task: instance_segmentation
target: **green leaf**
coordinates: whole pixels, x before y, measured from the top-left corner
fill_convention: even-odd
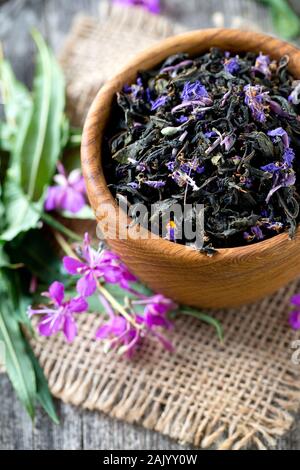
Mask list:
[[[37,63],[33,90],[34,110],[27,134],[22,147],[21,176],[21,182],[24,193],[28,195],[29,200],[36,201],[40,199],[45,189],[45,186],[49,184],[54,173],[56,164],[61,152],[61,139],[65,102],[64,79],[60,68],[54,56],[47,47],[41,35],[36,30],[32,34],[38,49]]]
[[[93,211],[90,206],[86,205],[78,212],[76,213],[65,211],[60,212],[60,213],[64,218],[71,219],[93,220],[95,220],[95,216]]]
[[[0,73],[1,93],[3,98],[6,121],[5,123],[1,123],[1,148],[10,151],[12,160],[11,164],[16,163],[19,165],[21,156],[21,150],[29,125],[32,116],[33,108],[33,104],[31,96],[28,90],[22,83],[17,80],[9,63],[2,58],[0,61]]]
[[[0,339],[4,342],[5,348],[6,369],[16,393],[25,407],[30,416],[33,418],[35,413],[34,409],[36,396],[36,382],[34,370],[31,362],[26,353],[26,343],[20,330],[19,322],[15,310],[15,305],[16,299],[10,298],[10,285],[6,278],[4,271],[0,269]]]
[[[14,263],[23,263],[29,271],[33,274],[42,282],[47,286],[56,280],[63,282],[67,276],[62,270],[62,266],[60,258],[55,251],[53,243],[51,243],[44,230],[31,230],[23,236],[19,237],[11,243],[8,249],[11,261]]]
[[[36,378],[36,382],[37,388],[36,397],[48,415],[52,420],[55,424],[59,424],[59,419],[56,413],[54,405],[51,394],[49,390],[48,384],[43,371],[29,344],[27,344],[27,351],[34,369]]]
[[[191,307],[182,306],[181,308],[180,306],[178,313],[181,314],[192,316],[214,327],[221,342],[222,340],[223,342],[223,330],[222,326],[218,320],[213,317],[198,310],[190,308]]]
[[[286,0],[259,0],[264,4],[270,6],[274,25],[278,34],[286,39],[290,39],[295,37],[300,34],[300,20],[296,13],[292,9]]]
[[[15,183],[13,175],[13,169],[11,168],[7,177],[7,180],[4,186],[4,201],[6,221],[6,227],[0,235],[0,241],[5,242],[13,240],[18,235],[38,226],[39,221],[43,205],[42,199],[35,203],[29,201],[17,183]]]

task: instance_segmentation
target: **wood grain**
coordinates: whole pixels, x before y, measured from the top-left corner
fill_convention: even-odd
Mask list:
[[[294,240],[289,240],[286,233],[250,246],[227,249],[220,249],[216,255],[209,257],[189,248],[175,244],[163,239],[150,239],[150,233],[143,229],[140,230],[141,237],[137,240],[124,228],[130,221],[119,216],[114,199],[107,186],[102,169],[102,143],[115,94],[122,89],[123,85],[133,83],[139,70],[151,69],[170,55],[180,52],[186,52],[193,56],[201,53],[213,46],[236,52],[247,51],[264,52],[276,60],[285,55],[289,56],[289,68],[294,77],[300,77],[300,50],[289,44],[266,35],[236,30],[220,29],[209,29],[185,33],[165,40],[141,53],[122,71],[101,89],[95,99],[88,114],[84,128],[81,153],[83,171],[91,204],[95,211],[100,228],[106,230],[107,211],[105,206],[110,205],[116,214],[117,231],[116,236],[109,226],[106,238],[111,247],[115,250],[134,273],[151,288],[174,299],[178,302],[204,308],[225,308],[249,303],[270,294],[289,282],[299,274],[300,252],[300,233],[298,232]],[[119,236],[120,230],[127,235],[125,241]]]

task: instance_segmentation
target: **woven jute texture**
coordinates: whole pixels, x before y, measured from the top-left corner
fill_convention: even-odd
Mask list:
[[[292,332],[287,323],[290,295],[300,289],[300,283],[296,282],[259,303],[236,310],[212,312],[222,323],[224,328],[224,342],[220,343],[213,328],[194,319],[184,316],[177,318],[171,337],[176,350],[172,355],[151,339],[132,361],[122,359],[113,352],[106,355],[101,344],[94,339],[95,332],[101,322],[101,315],[78,315],[79,335],[72,345],[67,345],[62,336],[34,340],[33,347],[46,373],[52,393],[66,402],[92,410],[99,410],[117,418],[155,430],[181,441],[204,447],[214,446],[223,449],[238,449],[253,445],[261,448],[275,446],[276,439],[289,429],[293,423],[292,411],[299,409],[300,397],[300,365],[294,365],[292,359],[292,343],[298,336]],[[90,18],[79,18],[71,32],[62,55],[62,62],[67,80],[69,109],[76,122],[81,122],[92,99],[100,85],[115,72],[118,67],[138,50],[173,32],[172,27],[165,21],[138,10],[128,12],[115,9],[103,25]]]

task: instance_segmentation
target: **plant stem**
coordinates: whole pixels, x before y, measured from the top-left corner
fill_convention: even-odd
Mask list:
[[[137,329],[141,329],[142,327],[143,326],[137,324],[134,320],[128,313],[121,304],[117,301],[116,300],[98,280],[96,280],[98,290],[110,303],[114,309],[118,311],[123,317]]]
[[[62,224],[50,215],[43,212],[41,215],[41,219],[48,225],[58,231],[62,233],[66,236],[74,241],[81,241],[81,237],[71,230],[67,228]]]
[[[67,255],[71,257],[74,257],[78,259],[77,255],[76,254],[72,248],[66,241],[62,236],[61,234],[55,231],[54,230],[54,234],[55,238],[59,245],[65,253]]]

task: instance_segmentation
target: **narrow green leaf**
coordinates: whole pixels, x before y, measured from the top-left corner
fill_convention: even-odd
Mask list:
[[[56,413],[54,405],[51,394],[49,390],[48,384],[46,378],[42,369],[29,344],[27,342],[27,349],[28,355],[34,368],[36,379],[37,390],[36,397],[48,415],[52,420],[55,424],[59,424],[59,419]]]
[[[195,309],[189,308],[191,307],[185,307],[185,306],[180,308],[178,313],[184,314],[187,315],[192,316],[212,326],[215,328],[220,341],[223,341],[223,330],[222,326],[218,320],[211,316]]]
[[[22,188],[29,199],[36,201],[40,199],[44,191],[45,186],[49,184],[55,170],[56,164],[61,152],[61,138],[65,103],[64,82],[63,75],[57,62],[54,56],[47,47],[41,35],[36,30],[32,34],[35,41],[38,51],[37,61],[33,92],[34,102],[34,110],[22,150],[21,175]]]
[[[16,393],[24,405],[29,415],[33,418],[35,413],[34,408],[36,396],[36,383],[34,370],[31,362],[26,353],[26,343],[20,330],[19,322],[15,312],[13,299],[9,295],[9,284],[2,269],[0,272],[0,339],[4,342],[5,348],[6,369]]]
[[[3,100],[6,122],[1,124],[1,147],[11,152],[11,165],[14,163],[20,164],[21,151],[23,144],[29,125],[32,116],[33,108],[33,104],[31,96],[28,90],[22,83],[17,80],[9,63],[2,58],[0,61],[0,76],[1,92]]]

